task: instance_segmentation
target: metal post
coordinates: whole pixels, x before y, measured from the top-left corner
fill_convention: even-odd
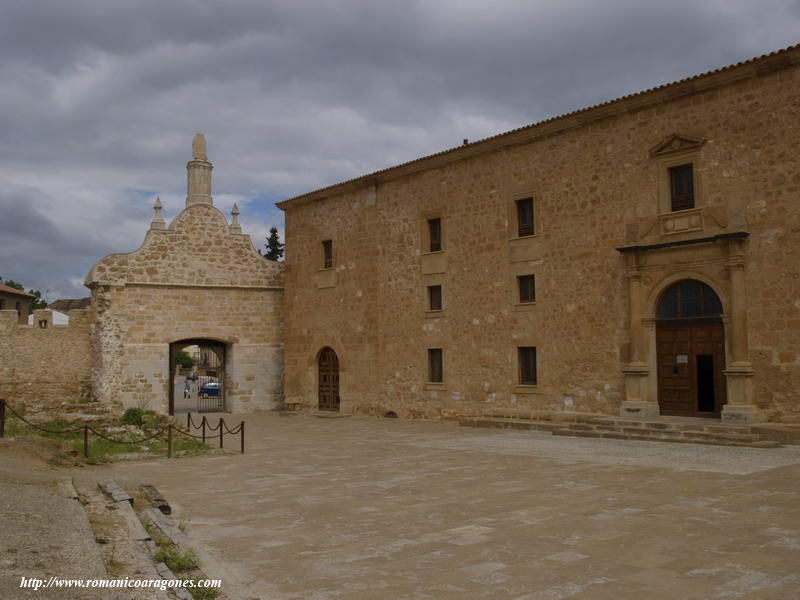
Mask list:
[[[223,447],[223,443],[224,423],[224,419],[220,418],[219,428],[220,432],[220,437],[219,441],[221,450]]]
[[[245,424],[243,420],[240,425],[241,429],[240,431],[241,443],[241,453],[244,454],[245,442],[245,437],[244,439],[245,432],[244,428]]]
[[[0,398],[0,438],[4,437],[5,425],[5,400]]]
[[[207,417],[203,416],[201,424],[202,432],[202,439],[204,445],[206,442],[206,418]]]
[[[189,412],[187,412],[187,431],[191,432],[191,413]]]
[[[171,458],[172,450],[172,424],[168,425],[168,458]]]
[[[89,457],[89,449],[88,436],[89,430],[88,426],[84,426],[83,444],[84,446],[84,458],[88,459]]]

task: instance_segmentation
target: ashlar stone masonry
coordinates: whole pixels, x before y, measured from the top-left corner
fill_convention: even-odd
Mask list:
[[[199,133],[193,143],[194,159],[187,164],[188,180],[186,207],[167,227],[160,215],[161,203],[157,200],[155,217],[141,247],[130,253],[108,255],[93,266],[85,280],[93,295],[94,322],[91,330],[92,372],[95,397],[105,403],[151,408],[163,412],[170,411],[170,344],[184,340],[209,340],[225,343],[225,409],[237,412],[274,408],[282,402],[282,382],[283,264],[263,259],[237,221],[238,208],[234,206],[232,223],[213,205],[211,193],[211,163],[207,160],[205,138]]]
[[[562,116],[286,200],[287,276],[285,382],[287,403],[301,407],[404,416],[519,415],[567,411],[648,416],[662,414],[717,417],[727,421],[800,421],[800,134],[800,46]]]

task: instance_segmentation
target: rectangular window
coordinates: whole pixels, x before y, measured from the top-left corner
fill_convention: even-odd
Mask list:
[[[522,385],[537,385],[536,347],[518,347],[519,365],[519,383]]]
[[[522,237],[534,235],[535,232],[534,211],[533,197],[521,199],[516,201],[518,228],[518,236]]]
[[[429,252],[437,252],[442,250],[442,237],[441,218],[428,219],[429,243]]]
[[[442,285],[436,285],[434,286],[428,286],[429,310],[434,311],[438,311],[442,310]]]
[[[432,383],[443,383],[443,353],[442,349],[428,349],[428,380]]]
[[[15,307],[17,314],[20,314],[21,310],[21,304],[20,302],[16,302],[15,305]]]
[[[535,302],[535,275],[525,275],[523,276],[518,276],[519,302],[522,303],[528,303]]]
[[[323,250],[323,268],[328,269],[332,268],[333,258],[332,244],[332,240],[326,240],[322,242]]]
[[[694,208],[695,204],[694,199],[694,188],[693,167],[692,163],[669,168],[671,192],[671,210],[674,212]]]

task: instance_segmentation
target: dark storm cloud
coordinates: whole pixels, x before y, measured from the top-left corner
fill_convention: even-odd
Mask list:
[[[19,265],[24,281],[43,288],[52,281],[77,281],[101,253],[134,249],[145,232],[153,193],[161,193],[169,217],[180,208],[191,136],[197,129],[207,132],[211,160],[215,162],[215,196],[224,210],[236,200],[244,205],[242,219],[258,239],[281,218],[259,198],[285,197],[440,150],[598,102],[731,63],[795,43],[800,19],[800,2],[772,0],[756,3],[737,0],[651,2],[634,1],[500,0],[490,3],[465,0],[420,0],[398,3],[357,0],[307,2],[140,0],[126,2],[29,0],[4,2],[0,31],[0,177],[11,185],[31,190],[30,209],[50,220],[51,239],[64,247],[57,267],[41,259],[34,243]],[[17,229],[17,243],[22,232],[36,239],[37,230]],[[3,204],[2,221],[12,216]],[[0,238],[0,253],[10,243]]]

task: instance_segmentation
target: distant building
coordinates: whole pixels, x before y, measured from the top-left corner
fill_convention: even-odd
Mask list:
[[[23,324],[27,323],[33,301],[35,297],[31,294],[25,292],[5,285],[0,285],[0,310],[16,310],[19,323]]]
[[[64,312],[53,310],[49,305],[46,309],[42,309],[43,311],[47,311],[49,318],[45,321],[52,325],[69,325],[69,316]],[[36,323],[34,314],[29,314],[27,321],[27,325],[36,325],[40,327],[47,326],[43,324],[44,319],[40,319]]]

